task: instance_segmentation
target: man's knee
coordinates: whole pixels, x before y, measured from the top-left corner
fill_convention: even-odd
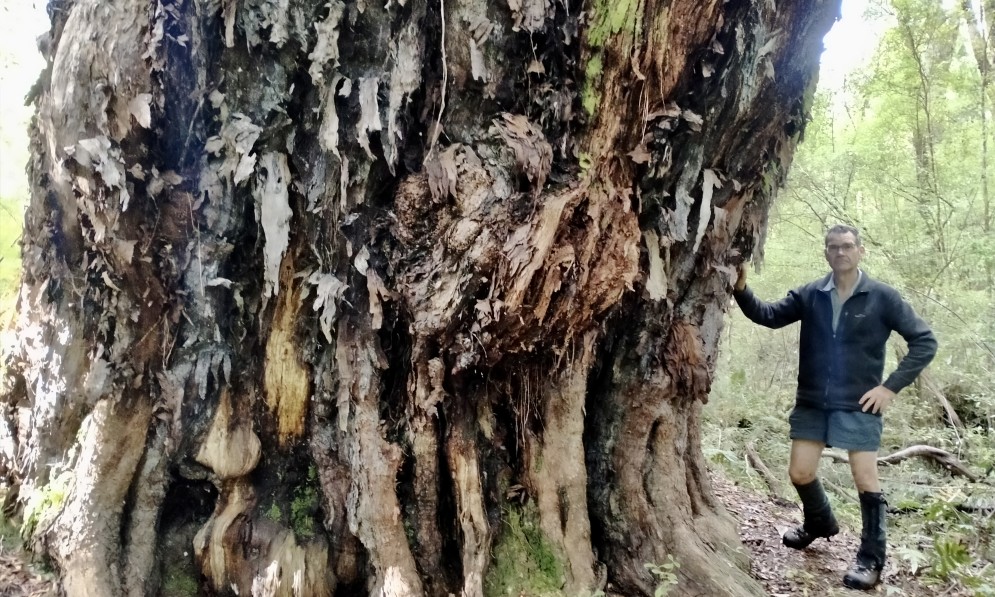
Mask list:
[[[789,478],[794,485],[806,485],[812,482],[816,479],[816,469],[804,466],[794,464],[789,467]]]
[[[824,446],[822,443],[808,440],[793,439],[792,443],[788,474],[793,484],[798,485],[805,485],[812,482],[816,479],[817,471]]]
[[[851,472],[856,486],[859,492],[879,492],[880,488],[877,467],[876,453],[872,452],[850,452]]]
[[[875,470],[872,472],[853,472],[854,482],[858,492],[876,492],[880,491],[880,486],[878,477]]]

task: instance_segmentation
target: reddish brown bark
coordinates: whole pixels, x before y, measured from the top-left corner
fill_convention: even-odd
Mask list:
[[[33,130],[32,199],[26,216],[18,349],[9,362],[0,471],[19,483],[25,500],[72,478],[64,499],[54,500],[33,527],[38,548],[52,559],[69,595],[143,595],[185,574],[216,594],[301,595],[478,595],[485,591],[509,508],[534,503],[535,521],[565,571],[560,590],[571,595],[612,585],[620,594],[653,594],[656,582],[644,564],[678,560],[678,595],[759,594],[739,555],[733,526],[712,494],[698,436],[735,263],[761,248],[768,210],[801,134],[824,35],[838,11],[838,3],[645,2],[628,4],[462,0],[367,3],[249,0],[102,3],[54,1],[49,61]]]

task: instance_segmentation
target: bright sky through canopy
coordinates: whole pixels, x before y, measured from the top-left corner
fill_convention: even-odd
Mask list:
[[[869,18],[866,14],[868,7],[880,3],[873,0],[842,0],[842,19],[836,23],[824,39],[825,50],[822,54],[819,85],[821,89],[832,90],[841,90],[846,77],[853,71],[866,65],[873,55],[888,24],[883,18]]]
[[[44,66],[44,61],[37,49],[36,38],[49,28],[42,0],[0,0],[0,199],[26,201],[27,187],[25,171],[28,154],[28,138],[26,129],[34,107],[24,106],[24,99]]]

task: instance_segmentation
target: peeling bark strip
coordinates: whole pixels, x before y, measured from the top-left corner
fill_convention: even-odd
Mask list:
[[[17,348],[9,360],[0,409],[0,470],[19,495],[34,548],[52,557],[69,597],[157,594],[165,578],[225,596],[527,594],[539,589],[517,584],[526,575],[552,593],[583,594],[611,584],[626,595],[652,595],[656,586],[644,564],[678,560],[679,595],[760,595],[737,548],[734,527],[712,494],[700,445],[700,414],[712,378],[723,314],[736,264],[751,253],[760,258],[768,211],[802,132],[823,36],[838,12],[838,2],[759,3],[706,1],[407,0],[383,3],[303,0],[52,1],[46,72],[39,82],[32,132],[31,199],[25,218]],[[506,548],[512,510],[517,516],[543,554]]]
[[[284,258],[278,283],[283,289],[283,293],[278,296],[269,337],[265,350],[265,362],[264,379],[266,402],[276,419],[278,438],[283,445],[304,436],[309,390],[309,372],[299,361],[299,351],[294,338],[301,305],[301,280],[294,280],[294,261],[289,255]]]
[[[471,427],[461,420],[452,430],[447,448],[448,463],[450,468],[455,489],[456,505],[456,518],[459,524],[463,578],[463,586],[460,594],[467,596],[483,594],[483,580],[486,574],[490,557],[492,534],[488,521],[482,479],[482,472],[476,446],[465,427]]]

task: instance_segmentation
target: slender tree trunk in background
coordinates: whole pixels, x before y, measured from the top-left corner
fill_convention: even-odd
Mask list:
[[[982,216],[982,229],[986,235],[990,235],[992,214],[988,175],[988,142],[989,138],[988,119],[989,102],[995,99],[992,94],[991,79],[992,68],[995,61],[989,41],[995,33],[995,22],[988,23],[995,14],[995,1],[985,0],[979,6],[980,12],[976,15],[969,0],[962,0],[960,7],[971,42],[970,46],[977,65],[980,77],[981,120],[982,128],[981,134],[982,140],[981,189],[983,211]],[[986,277],[986,286],[989,290],[990,297],[995,298],[995,259],[989,254],[984,257],[984,265]]]
[[[51,557],[69,595],[179,595],[184,577],[210,595],[479,595],[495,583],[512,516],[530,518],[559,567],[558,586],[569,596],[610,584],[624,595],[651,595],[657,582],[644,565],[679,561],[677,595],[749,595],[763,592],[747,574],[733,525],[710,488],[700,444],[700,411],[707,397],[735,264],[761,248],[768,209],[789,165],[811,101],[823,35],[838,15],[838,2],[594,2],[415,0],[382,3],[294,0],[52,1],[48,60],[33,126],[32,195],[25,222],[17,348],[9,359],[0,430],[3,475],[18,485],[34,547]]]
[[[945,234],[935,156],[935,142],[936,138],[931,110],[931,91],[928,67],[922,45],[909,21],[900,15],[900,26],[906,46],[917,68],[918,85],[916,123],[912,141],[915,154],[917,183],[919,188],[916,193],[917,206],[935,251],[941,255],[946,255]]]

